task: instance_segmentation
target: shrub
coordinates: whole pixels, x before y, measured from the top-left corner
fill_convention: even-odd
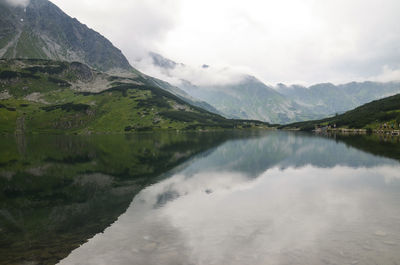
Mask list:
[[[63,71],[67,69],[67,66],[63,64],[56,66],[36,66],[24,68],[24,70],[28,71],[32,73],[40,73],[55,74],[59,74],[63,72]]]
[[[83,104],[66,103],[66,104],[59,105],[55,105],[43,107],[41,107],[41,109],[47,111],[45,112],[53,111],[59,109],[69,112],[71,111],[86,112],[90,107],[89,105]]]
[[[33,74],[21,72],[11,71],[5,70],[7,71],[1,71],[0,74],[0,79],[6,79],[21,78],[25,78],[40,79],[40,77]]]
[[[71,85],[70,83],[64,80],[52,77],[48,77],[48,81],[49,81],[56,84],[61,87],[70,87]]]

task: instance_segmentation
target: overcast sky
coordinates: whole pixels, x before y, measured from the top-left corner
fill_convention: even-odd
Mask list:
[[[354,80],[400,80],[400,0],[220,0],[55,0],[51,0],[67,13],[109,38],[128,58],[133,63],[149,50],[155,51],[172,60],[197,67],[206,64],[218,67],[227,66],[252,73],[269,85],[281,82],[289,84],[296,83],[309,84],[323,82],[341,83]]]

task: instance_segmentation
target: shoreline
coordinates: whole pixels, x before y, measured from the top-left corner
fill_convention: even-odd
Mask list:
[[[315,133],[323,133],[327,132],[331,133],[350,134],[358,134],[363,135],[368,134],[383,135],[396,136],[400,136],[400,130],[390,130],[380,129],[376,130],[360,129],[339,128],[333,129],[319,129],[321,128],[312,131]]]
[[[297,131],[312,132],[318,134],[332,133],[345,134],[365,135],[370,134],[379,135],[400,136],[400,129],[394,130],[396,129],[377,129],[373,130],[369,129],[361,129],[339,128],[334,128],[336,129],[330,128],[319,128],[312,130],[303,130],[300,128],[284,128],[278,130],[289,131]]]

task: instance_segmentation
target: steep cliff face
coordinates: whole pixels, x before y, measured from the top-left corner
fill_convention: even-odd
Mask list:
[[[25,8],[20,6],[15,7],[7,4],[3,1],[0,1],[0,58],[26,58],[77,61],[84,63],[95,69],[103,71],[118,70],[131,71],[133,69],[121,51],[115,47],[112,43],[100,34],[82,24],[76,19],[69,16],[56,6],[47,0],[31,0],[29,5]]]

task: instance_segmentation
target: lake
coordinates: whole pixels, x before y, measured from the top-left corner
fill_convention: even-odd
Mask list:
[[[0,143],[0,264],[145,264],[191,264],[196,265],[231,264],[400,264],[400,145],[398,137],[380,136],[344,136],[334,135],[318,136],[310,134],[286,132],[240,131],[236,132],[139,134],[135,135],[2,137]]]

